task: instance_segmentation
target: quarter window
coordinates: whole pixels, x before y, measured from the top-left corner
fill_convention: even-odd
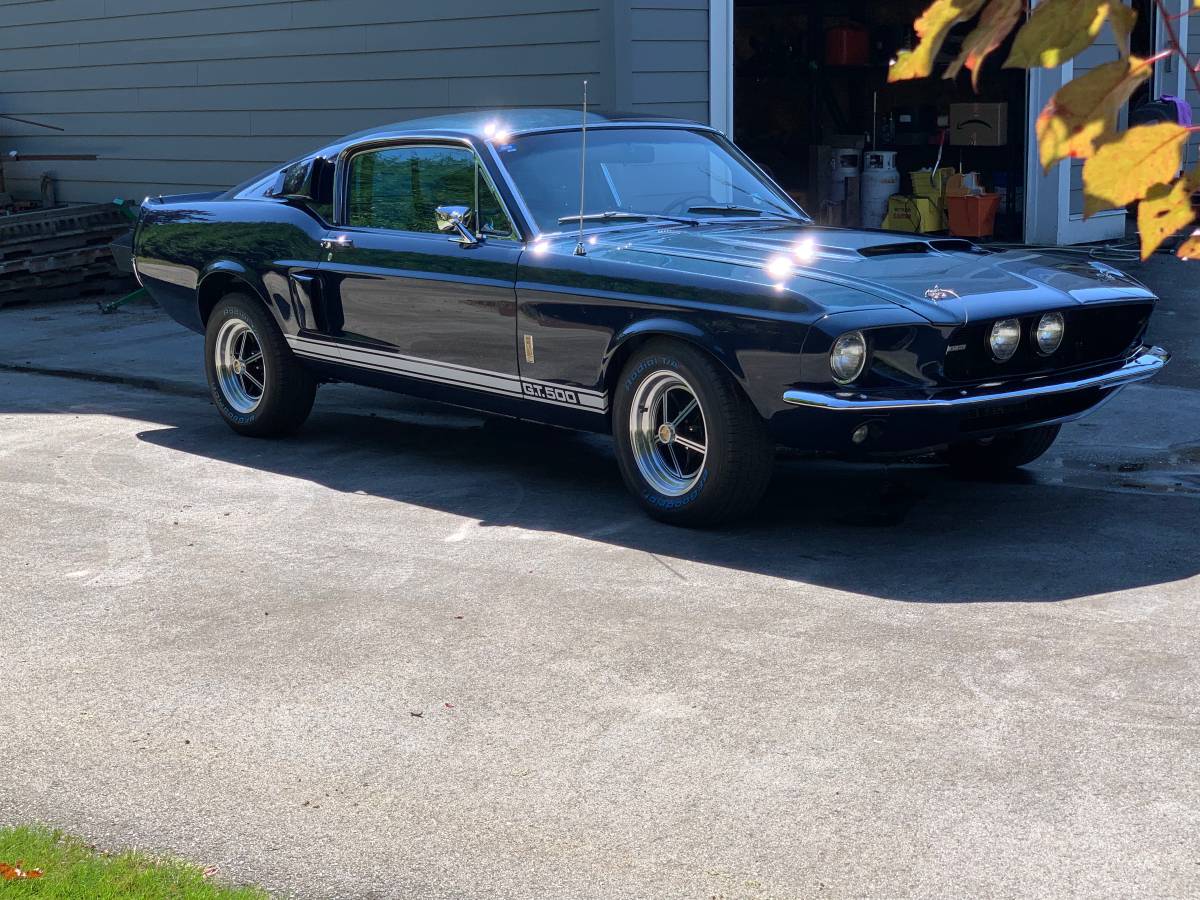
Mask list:
[[[424,233],[437,233],[435,209],[440,206],[464,206],[472,209],[472,225],[478,232],[506,237],[512,235],[512,228],[474,153],[466,148],[441,147],[395,147],[361,153],[351,158],[347,194],[347,225]]]

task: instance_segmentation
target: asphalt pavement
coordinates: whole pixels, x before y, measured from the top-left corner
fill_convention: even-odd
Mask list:
[[[1093,417],[1067,428],[1049,455],[1017,477],[986,483],[957,480],[933,465],[852,466],[784,457],[761,515],[734,529],[694,533],[646,520],[625,493],[606,439],[494,420],[357,387],[322,388],[310,424],[296,437],[271,443],[234,437],[203,396],[199,341],[145,305],[103,318],[83,304],[0,310],[0,822],[43,820],[112,847],[135,846],[178,853],[287,896],[384,898],[1198,895],[1200,888],[1200,383],[1189,351],[1159,383],[1131,387]],[[1174,349],[1198,347],[1200,323],[1186,277],[1168,295],[1153,336]]]

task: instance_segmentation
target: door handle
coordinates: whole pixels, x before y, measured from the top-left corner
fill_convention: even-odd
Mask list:
[[[326,250],[343,249],[351,249],[355,246],[353,241],[348,235],[341,235],[336,238],[321,240],[321,248]]]

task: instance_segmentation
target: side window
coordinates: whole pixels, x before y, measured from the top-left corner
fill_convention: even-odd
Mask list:
[[[477,220],[483,222],[483,232],[508,235],[512,229],[487,181],[479,170],[475,153],[465,148],[437,147],[399,147],[360,153],[351,159],[347,190],[347,225],[425,233],[437,233],[435,210],[439,206],[466,206],[476,211]]]

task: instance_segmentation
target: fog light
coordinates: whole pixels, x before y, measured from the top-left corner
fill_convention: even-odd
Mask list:
[[[1004,319],[996,322],[992,328],[989,340],[989,344],[994,357],[999,361],[1007,361],[1015,354],[1020,342],[1021,333],[1020,322],[1016,319]]]
[[[1038,349],[1045,355],[1050,355],[1057,351],[1061,345],[1065,330],[1065,321],[1062,313],[1054,312],[1043,315],[1039,322],[1035,333]]]
[[[855,331],[843,335],[836,340],[830,354],[830,367],[835,381],[840,384],[847,384],[858,378],[862,373],[866,363],[867,353],[866,342],[861,332]]]
[[[869,425],[864,424],[856,428],[852,435],[852,442],[857,445],[865,443],[870,434],[870,429]]]

